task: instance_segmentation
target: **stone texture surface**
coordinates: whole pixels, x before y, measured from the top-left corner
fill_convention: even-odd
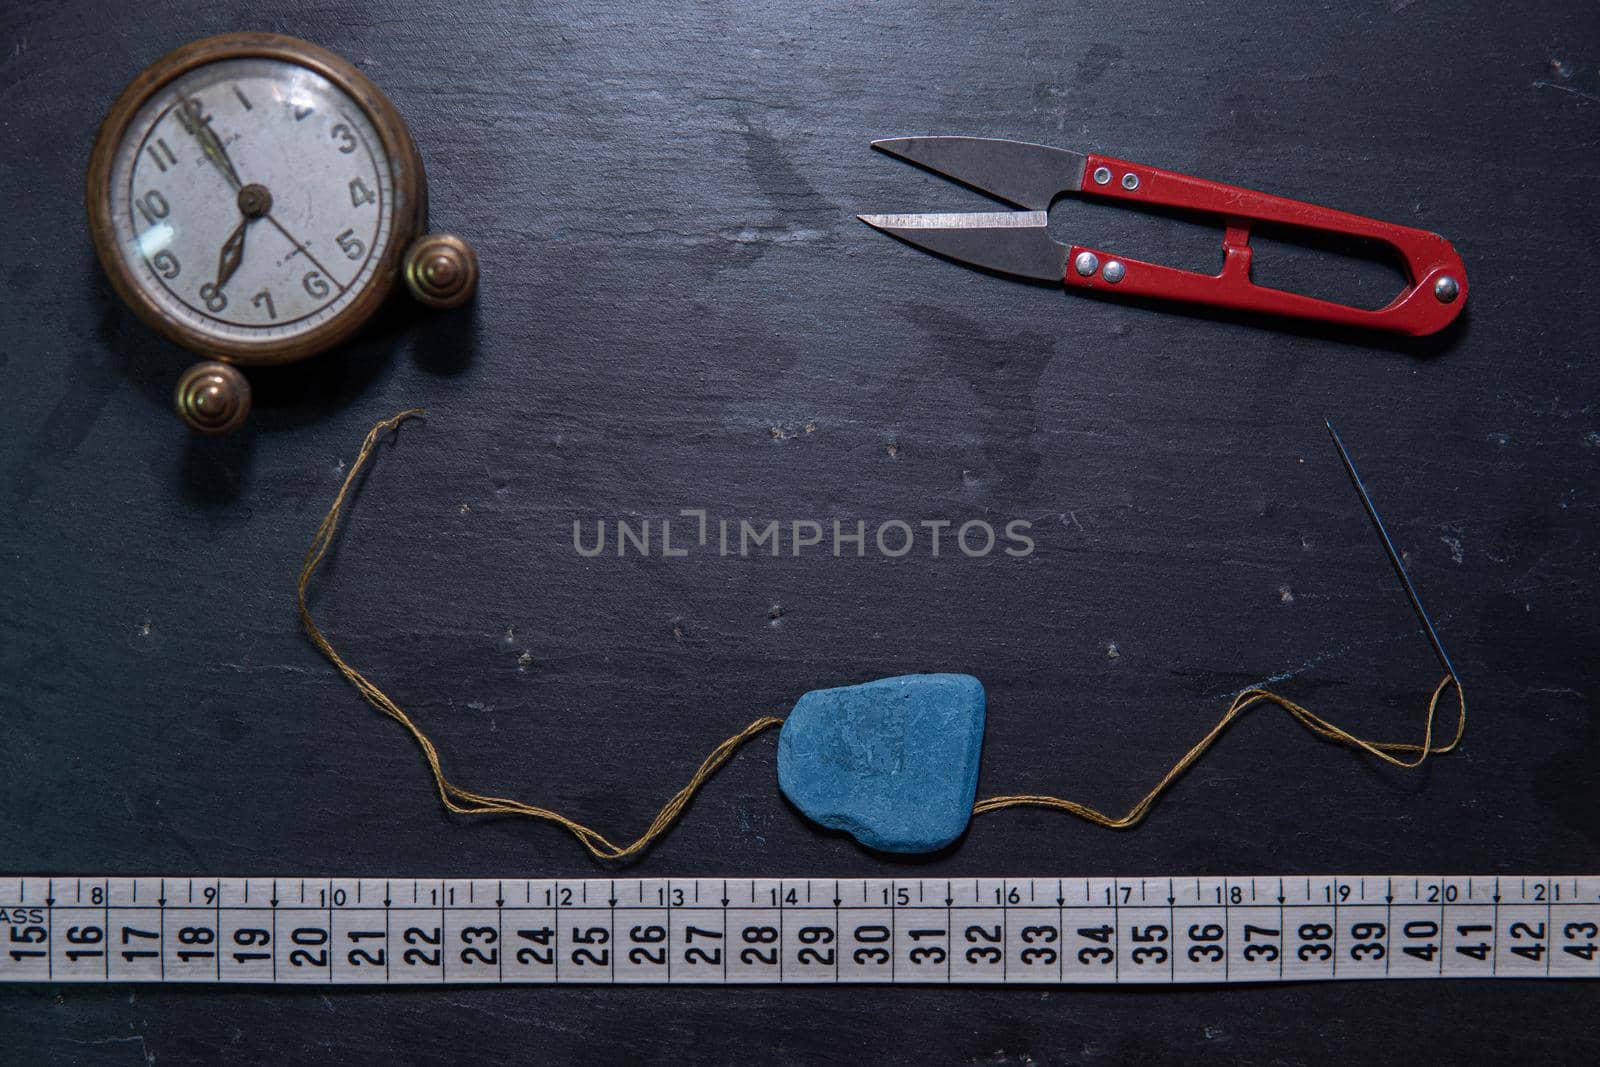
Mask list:
[[[607,877],[559,827],[445,817],[413,743],[330,669],[296,625],[292,584],[313,527],[372,421],[418,404],[432,412],[379,457],[316,596],[335,643],[430,731],[463,785],[546,803],[620,837],[639,832],[715,743],[818,686],[942,667],[979,676],[993,701],[982,792],[1054,792],[1113,808],[1131,804],[1240,689],[1266,680],[1353,729],[1414,738],[1435,667],[1321,426],[1329,415],[1349,445],[1461,672],[1474,710],[1463,752],[1406,775],[1316,744],[1264,711],[1233,733],[1130,835],[1025,809],[977,818],[958,848],[903,864],[849,845],[774,796],[771,737],[725,766],[667,838],[618,877],[1097,877],[1158,872],[1584,870],[1600,858],[1600,731],[1593,635],[1600,631],[1594,338],[1599,337],[1600,5],[1559,0],[1342,3],[883,0],[698,4],[595,0],[456,5],[341,0],[58,2],[0,4],[0,204],[15,224],[0,278],[0,867],[6,872]],[[25,1063],[459,1062],[466,1058],[612,1064],[803,1062],[1031,1064],[1462,1063],[1514,1042],[1523,1063],[1600,1063],[1593,984],[1490,981],[1305,983],[1164,990],[819,986],[212,989],[42,986],[0,992],[0,1046]],[[85,233],[81,183],[96,122],[141,66],[195,36],[237,29],[278,29],[335,49],[366,71],[406,115],[428,166],[433,224],[474,240],[484,277],[472,306],[440,315],[397,306],[384,324],[311,363],[251,376],[257,409],[240,437],[195,443],[169,411],[187,355],[142,325],[111,291]],[[1443,232],[1466,257],[1474,302],[1444,344],[1389,346],[1096,300],[947,265],[867,230],[854,212],[1003,210],[1003,205],[868,149],[869,139],[910,133],[979,133],[1102,152]],[[1076,201],[1059,204],[1060,236],[1175,265],[1215,270],[1221,229]],[[888,560],[870,542],[877,522],[1034,517],[1035,554],[966,559],[955,546]],[[718,556],[715,521],[760,516],[868,523],[867,556]],[[707,508],[712,544],[683,559],[578,556],[570,525],[675,514]],[[1323,294],[1359,272],[1259,240],[1254,270],[1305,266]]]
[[[858,685],[807,692],[797,703],[780,733],[778,763],[779,783],[785,795],[807,816],[825,827],[847,831],[866,846],[888,852],[919,853],[935,851],[952,843],[963,833],[970,818],[979,769],[985,718],[985,693],[977,678],[959,674],[902,675]]]

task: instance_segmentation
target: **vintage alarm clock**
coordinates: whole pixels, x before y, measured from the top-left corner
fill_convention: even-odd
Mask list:
[[[373,317],[402,278],[412,297],[430,307],[449,308],[469,300],[477,281],[477,260],[468,243],[450,234],[427,234],[427,190],[422,160],[400,114],[371,81],[349,63],[315,45],[274,33],[234,33],[202,39],[162,57],[133,80],[104,118],[90,158],[85,201],[95,249],[118,294],[150,325],[174,342],[209,358],[181,375],[174,401],[187,424],[203,433],[227,433],[243,423],[250,408],[250,387],[238,368],[287,363],[321,353],[350,337]]]

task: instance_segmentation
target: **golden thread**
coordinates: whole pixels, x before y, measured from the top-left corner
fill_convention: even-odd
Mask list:
[[[1308,730],[1328,740],[1359,749],[1394,766],[1408,769],[1418,767],[1431,755],[1448,753],[1457,747],[1464,732],[1466,717],[1464,694],[1456,677],[1447,674],[1432,693],[1427,710],[1422,743],[1368,741],[1356,736],[1285,697],[1263,689],[1253,688],[1239,693],[1219,722],[1168,771],[1154,787],[1122,817],[1111,817],[1095,809],[1057,797],[1034,795],[1011,795],[986,798],[974,804],[974,815],[1019,806],[1045,807],[1063,811],[1109,829],[1128,829],[1142,821],[1162,793],[1189,769],[1234,722],[1260,703],[1271,703],[1280,706]],[[1437,706],[1446,687],[1454,686],[1459,703],[1455,733],[1448,743],[1435,747],[1433,737]],[[1403,759],[1395,753],[1416,755],[1414,759]]]
[[[552,822],[572,833],[598,859],[621,860],[643,852],[672,825],[701,786],[750,739],[783,721],[770,715],[756,719],[738,733],[724,740],[705,758],[687,784],[668,800],[645,832],[629,845],[619,846],[594,829],[557,812],[511,799],[484,795],[461,788],[445,778],[436,746],[391,698],[346,661],[334,649],[312,619],[306,603],[308,586],[331,546],[352,485],[372,455],[383,432],[395,428],[409,418],[426,416],[423,409],[411,409],[379,422],[369,431],[331,506],[318,527],[303,562],[296,590],[299,618],[315,645],[372,706],[404,727],[418,744],[429,766],[443,805],[451,812],[464,815],[495,814],[519,815]]]
[[[300,620],[315,645],[372,706],[404,727],[422,750],[445,808],[456,814],[514,814],[552,822],[571,832],[597,859],[622,860],[643,852],[679,818],[685,807],[707,780],[749,740],[784,721],[780,717],[764,715],[721,743],[703,760],[688,783],[667,801],[645,832],[630,844],[621,847],[593,829],[558,812],[511,799],[483,795],[459,787],[445,778],[436,746],[394,701],[337,653],[311,617],[306,601],[310,582],[330,548],[352,486],[374,452],[381,434],[410,418],[426,416],[423,409],[409,409],[376,424],[367,435],[338,492],[317,529],[302,565],[296,590]],[[1233,723],[1258,704],[1271,703],[1281,707],[1306,729],[1325,739],[1360,750],[1394,766],[1408,769],[1420,766],[1428,757],[1454,751],[1464,734],[1466,715],[1464,695],[1458,679],[1448,674],[1435,688],[1428,703],[1422,743],[1370,741],[1356,736],[1289,699],[1267,690],[1252,687],[1238,694],[1217,724],[1164,774],[1158,783],[1124,815],[1116,818],[1077,802],[1045,795],[1005,795],[978,800],[973,815],[1022,806],[1042,807],[1063,811],[1104,828],[1125,829],[1139,825],[1163,793],[1197,761]],[[1454,735],[1443,745],[1434,745],[1434,727],[1439,702],[1446,688],[1454,686],[1459,704]]]

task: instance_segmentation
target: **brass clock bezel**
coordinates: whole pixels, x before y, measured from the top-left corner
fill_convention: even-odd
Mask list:
[[[325,351],[350,337],[372,319],[400,281],[402,261],[413,241],[427,230],[426,179],[420,154],[399,111],[364,74],[330,51],[298,39],[273,33],[243,32],[208,37],[180,47],[145,68],[124,90],[103,119],[92,150],[86,180],[86,209],[95,252],[119,296],[152,328],[190,351],[247,367],[292,363]],[[149,266],[131,266],[120,254],[110,186],[112,160],[136,112],[180,75],[211,63],[240,58],[271,58],[316,71],[348,96],[363,110],[381,141],[390,162],[395,204],[391,236],[372,276],[350,304],[328,320],[294,338],[257,341],[215,338],[176,318],[152,300],[139,283],[136,272]]]

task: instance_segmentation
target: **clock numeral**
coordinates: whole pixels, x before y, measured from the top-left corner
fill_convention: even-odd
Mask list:
[[[134,201],[135,206],[143,217],[147,225],[154,225],[157,220],[165,218],[170,212],[170,205],[158,190],[150,190],[145,196]]]
[[[246,110],[253,110],[253,105],[237,84],[232,87],[235,96]]]
[[[177,278],[181,271],[180,263],[172,252],[164,250],[155,254],[151,259],[152,265],[163,278],[169,280]]]
[[[311,296],[319,299],[330,294],[331,288],[328,282],[319,271],[313,270],[306,273],[302,280],[303,289]]]
[[[205,283],[199,287],[199,296],[204,302],[208,310],[212,312],[219,312],[226,308],[228,302],[225,294],[214,283]]]
[[[205,113],[202,103],[197,96],[191,96],[184,99],[175,112],[176,117],[190,135],[197,135],[200,126],[209,126],[212,117]]]
[[[268,315],[270,319],[276,319],[275,307],[270,292],[266,290],[263,290],[253,296],[252,301],[253,306],[260,308],[264,304]]]
[[[341,141],[338,151],[343,154],[351,154],[356,150],[357,140],[348,126],[344,122],[334,126],[331,131],[331,138]]]
[[[310,105],[294,105],[294,116],[297,122],[302,121],[314,113],[314,107]]]
[[[163,173],[167,171],[170,165],[175,165],[177,161],[175,154],[162,138],[157,138],[156,142],[148,146],[147,151]]]
[[[365,244],[355,237],[353,229],[348,228],[336,237],[337,243],[350,260],[359,260],[365,252]]]
[[[361,177],[352,178],[349,184],[349,190],[353,206],[358,207],[368,203],[376,202],[376,195],[365,184]]]

